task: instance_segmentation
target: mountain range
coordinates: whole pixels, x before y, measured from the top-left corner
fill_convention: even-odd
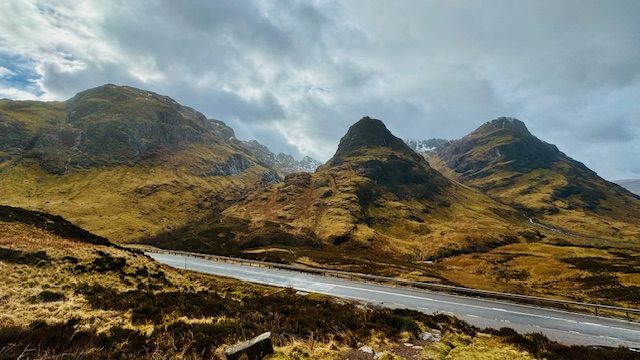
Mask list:
[[[116,243],[139,242],[162,247],[397,276],[486,289],[626,304],[639,300],[640,197],[603,178],[556,148],[531,134],[524,123],[514,118],[499,118],[488,122],[459,140],[404,141],[392,134],[380,120],[364,117],[352,125],[340,141],[334,156],[322,165],[309,157],[298,161],[286,154],[275,154],[257,141],[240,141],[224,122],[210,118],[165,96],[130,87],[107,84],[81,93],[64,102],[0,101],[0,194],[3,204],[60,215],[74,223]]]
[[[489,247],[514,241],[517,234],[510,221],[518,217],[517,212],[470,188],[451,181],[430,167],[424,158],[413,151],[400,139],[391,134],[381,121],[365,117],[353,125],[342,139],[334,156],[314,173],[297,173],[286,176],[283,182],[255,191],[217,216],[174,234],[166,234],[157,244],[194,250],[211,249],[223,253],[234,253],[258,247],[291,246],[329,254],[346,253],[395,258],[408,257],[415,260],[426,260],[454,252]]]

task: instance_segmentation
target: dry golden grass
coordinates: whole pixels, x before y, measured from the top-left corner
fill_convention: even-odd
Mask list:
[[[258,183],[265,169],[259,166],[253,166],[237,176],[200,176],[196,172],[210,170],[216,162],[223,163],[231,151],[227,146],[216,146],[194,145],[179,152],[164,155],[153,161],[141,163],[135,166],[119,166],[73,171],[63,175],[50,174],[35,165],[20,164],[0,173],[0,196],[3,204],[43,211],[61,216],[92,232],[118,242],[128,242],[138,238],[181,226],[208,214],[215,202],[234,198]]]
[[[123,326],[130,322],[126,314],[92,309],[81,296],[75,293],[76,286],[83,283],[95,283],[123,291],[137,288],[135,284],[127,284],[121,278],[110,273],[82,273],[69,270],[70,266],[63,258],[69,256],[76,258],[81,263],[88,263],[97,257],[96,251],[100,250],[113,256],[127,258],[127,265],[132,272],[143,267],[152,272],[164,271],[157,264],[142,256],[134,256],[126,251],[104,246],[98,246],[65,239],[41,230],[19,223],[0,223],[0,247],[10,249],[30,252],[45,251],[52,260],[52,265],[44,267],[8,263],[0,261],[0,284],[2,284],[3,296],[0,302],[0,323],[9,326],[25,326],[37,320],[55,322],[76,317],[82,319],[86,326],[95,329],[104,330],[116,325]],[[29,300],[45,290],[65,295],[65,300],[46,303],[35,303]],[[187,281],[178,273],[171,272],[170,276],[178,283]]]
[[[438,265],[441,270],[440,275],[455,283],[476,288],[534,295],[632,307],[637,307],[640,285],[640,253],[615,253],[615,249],[603,249],[564,245],[560,246],[549,243],[518,243],[499,247],[483,254],[465,254],[445,259]]]
[[[504,342],[499,339],[486,334],[479,334],[475,337],[471,337],[467,335],[453,334],[449,334],[444,337],[442,342],[430,344],[422,353],[420,359],[475,360],[490,360],[513,359],[525,360],[534,359],[535,357],[513,345]]]
[[[640,238],[640,200],[630,195],[622,195],[615,185],[608,184],[594,175],[589,181],[592,190],[600,192],[606,196],[599,200],[595,211],[584,210],[583,200],[576,194],[563,199],[554,196],[554,192],[571,183],[564,174],[571,171],[573,165],[569,164],[567,160],[561,160],[551,168],[535,170],[523,173],[504,171],[498,171],[487,176],[465,179],[464,183],[480,189],[485,189],[488,194],[506,203],[521,206],[537,212],[536,219],[542,222],[568,231],[580,236],[640,244]],[[438,156],[431,156],[428,161],[449,178],[455,179],[458,175],[444,164]]]
[[[33,131],[41,129],[61,121],[64,119],[65,102],[50,102],[28,101],[13,101],[5,99],[0,99],[0,114],[9,119],[13,119],[30,131]]]
[[[321,343],[311,340],[293,340],[290,344],[278,348],[273,355],[267,357],[265,360],[283,360],[306,359],[331,360],[340,360],[344,359],[341,355],[347,351],[350,347],[335,342]]]
[[[71,333],[80,333],[81,344],[67,350],[61,342],[37,345],[30,343],[25,350],[31,359],[48,359],[60,356],[61,352],[92,357],[109,358],[113,353],[105,354],[101,346],[109,346],[123,358],[174,359],[223,359],[225,345],[219,343],[226,327],[235,330],[226,336],[226,345],[253,335],[256,330],[244,330],[257,320],[266,321],[276,343],[276,353],[269,359],[344,359],[345,355],[357,353],[356,347],[367,345],[386,354],[380,359],[401,359],[402,343],[419,341],[415,337],[419,332],[437,328],[445,335],[440,343],[420,342],[425,349],[416,353],[420,359],[442,358],[449,359],[525,359],[532,358],[516,343],[498,335],[479,332],[456,319],[446,316],[429,316],[401,310],[397,311],[374,309],[312,293],[303,298],[290,291],[180,271],[159,265],[145,256],[111,246],[98,246],[66,239],[20,223],[0,222],[0,247],[4,254],[0,262],[0,336],[36,336],[30,333],[16,334],[16,329],[29,328],[50,339],[57,339],[61,336],[73,344]],[[132,297],[130,301],[145,301],[149,298],[176,306],[170,299],[161,300],[162,294],[167,293],[195,303],[178,303],[180,311],[167,313],[155,320],[138,318],[141,312],[153,315],[153,310],[130,303],[128,310],[112,308],[110,302],[122,301],[119,297],[141,294],[143,298]],[[9,249],[27,254],[46,251],[46,262],[35,264],[22,263],[6,255]],[[125,259],[124,266],[100,271],[90,265],[101,259],[116,264],[118,258]],[[209,316],[186,315],[203,306],[207,308],[226,307],[225,313]],[[103,299],[90,296],[90,292],[77,290],[101,285],[99,296],[110,296]],[[0,358],[23,350],[0,346]],[[53,300],[38,300],[44,291],[64,296]],[[54,328],[68,321],[78,321],[72,328]],[[204,292],[214,300],[202,302],[199,292]],[[320,312],[322,318],[309,318],[309,314]],[[96,305],[95,301],[107,301],[106,308]],[[304,322],[315,322],[317,326],[308,329]],[[81,336],[89,336],[90,344],[84,344]],[[65,331],[65,334],[50,334],[45,331]],[[264,315],[258,310],[264,307],[270,308]],[[333,323],[338,317],[346,323]],[[123,338],[113,334],[125,334]],[[212,349],[210,341],[216,342]]]

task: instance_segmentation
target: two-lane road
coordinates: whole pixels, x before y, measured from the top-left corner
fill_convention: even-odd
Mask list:
[[[551,339],[567,344],[614,346],[626,346],[640,350],[640,323],[518,304],[419,290],[352,281],[291,271],[218,262],[199,258],[165,254],[146,253],[157,261],[171,266],[209,274],[224,276],[261,284],[283,287],[288,287],[307,292],[315,292],[342,298],[358,300],[393,308],[406,308],[428,313],[444,313],[456,316],[476,326],[496,328],[509,327],[521,333],[541,332]]]

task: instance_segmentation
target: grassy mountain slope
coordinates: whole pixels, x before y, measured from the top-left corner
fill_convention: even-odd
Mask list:
[[[434,166],[444,169],[442,173],[453,170],[461,181],[519,208],[525,213],[540,222],[564,229],[572,233],[612,240],[625,240],[637,242],[640,238],[640,197],[613,183],[606,181],[581,163],[574,160],[558,150],[556,146],[544,142],[532,135],[521,121],[510,118],[499,118],[483,125],[470,134],[439,149],[436,156],[430,160]]]
[[[203,115],[168,98],[154,93],[125,86],[105,85],[79,93],[64,103],[0,101],[0,127],[6,130],[0,141],[0,195],[2,203],[42,210],[62,215],[94,232],[117,241],[128,241],[179,226],[241,196],[247,189],[277,181],[275,171],[256,159],[233,135],[233,130],[219,121],[206,119]]]
[[[317,239],[319,247],[331,251],[342,252],[347,251],[376,253],[381,255],[423,260],[470,247],[489,247],[505,242],[514,241],[515,227],[503,219],[504,216],[515,216],[509,209],[476,192],[448,180],[430,167],[424,160],[388,131],[381,121],[365,118],[352,126],[342,139],[333,158],[313,174],[296,174],[286,177],[284,183],[273,186],[267,190],[254,193],[245,201],[226,210],[223,214],[229,217],[251,220],[250,227],[260,228],[269,223],[281,224],[285,232],[305,234]]]
[[[243,201],[228,208],[220,215],[149,240],[157,245],[220,253],[245,254],[266,251],[274,245],[306,250],[310,258],[343,256],[357,257],[388,261],[400,259],[412,262],[442,257],[461,252],[471,252],[518,241],[519,222],[523,220],[511,209],[472,189],[451,181],[429,167],[426,161],[389,132],[381,121],[365,118],[352,126],[342,140],[334,157],[312,174],[300,173],[288,175],[283,182],[250,194]]]
[[[30,358],[37,359],[66,358],[117,359],[223,359],[224,347],[269,330],[277,352],[268,359],[318,359],[369,358],[357,347],[369,345],[388,359],[410,358],[430,358],[443,355],[448,359],[489,358],[512,359],[531,359],[535,358],[632,359],[634,354],[626,349],[595,349],[563,346],[552,342],[540,335],[520,335],[508,329],[482,331],[446,314],[430,316],[406,310],[380,309],[329,298],[318,294],[299,295],[290,290],[273,288],[182,271],[159,265],[147,257],[106,243],[96,244],[97,237],[58,217],[3,206],[0,210],[0,338],[0,359]],[[442,334],[441,339],[434,341],[419,340],[419,334],[425,331]]]

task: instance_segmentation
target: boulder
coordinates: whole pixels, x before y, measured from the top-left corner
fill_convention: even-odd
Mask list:
[[[238,343],[232,346],[225,351],[226,358],[229,360],[260,360],[268,355],[273,354],[273,346],[270,338],[271,334],[270,332],[266,332],[252,339]]]

